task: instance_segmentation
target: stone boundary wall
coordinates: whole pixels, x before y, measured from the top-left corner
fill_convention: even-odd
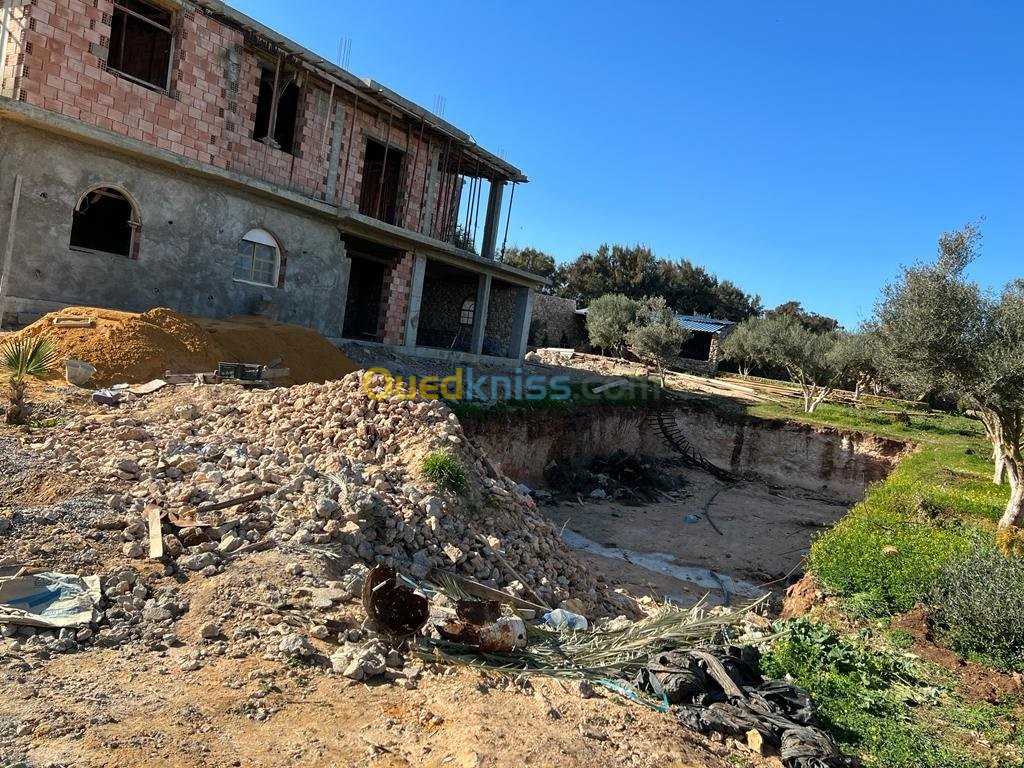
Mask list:
[[[588,345],[584,317],[576,314],[577,304],[575,300],[541,294],[535,294],[530,333],[530,345],[537,347],[561,347],[578,349]]]

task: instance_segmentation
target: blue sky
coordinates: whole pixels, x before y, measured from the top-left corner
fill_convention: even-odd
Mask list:
[[[234,6],[332,60],[342,37],[352,39],[349,70],[375,79],[428,108],[439,94],[446,99],[445,117],[524,170],[532,182],[517,189],[509,242],[541,248],[564,262],[605,242],[646,243],[660,256],[689,259],[761,296],[768,307],[793,298],[852,327],[869,314],[880,287],[904,264],[932,257],[939,233],[984,216],[984,251],[972,274],[985,286],[999,286],[1024,272],[1024,98],[1022,93],[1024,4],[1005,0],[833,1],[577,2],[372,2],[234,0]]]

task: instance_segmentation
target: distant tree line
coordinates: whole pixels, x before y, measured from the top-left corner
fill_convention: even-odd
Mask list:
[[[703,268],[683,259],[676,261],[657,257],[650,248],[640,245],[631,246],[602,244],[594,253],[583,253],[573,261],[558,266],[552,256],[534,248],[508,248],[501,259],[506,264],[538,274],[551,280],[552,284],[541,292],[576,300],[583,308],[605,294],[618,294],[637,301],[653,296],[663,298],[667,306],[676,313],[706,315],[737,321],[762,314],[763,310],[760,297],[746,293],[732,282],[720,279]]]

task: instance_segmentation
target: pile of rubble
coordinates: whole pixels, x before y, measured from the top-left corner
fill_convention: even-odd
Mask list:
[[[595,613],[624,611],[625,600],[598,584],[528,497],[465,438],[456,418],[441,401],[368,398],[359,373],[338,381],[265,391],[248,391],[229,385],[167,390],[119,408],[71,415],[62,426],[22,437],[22,450],[40,472],[78,487],[72,497],[57,504],[0,509],[0,566],[27,566],[32,569],[102,577],[102,619],[93,626],[49,632],[5,625],[4,632],[15,649],[61,652],[95,644],[114,648],[134,640],[145,650],[160,650],[178,642],[177,623],[190,609],[179,593],[195,580],[234,573],[246,580],[250,556],[264,549],[295,559],[277,579],[234,585],[210,614],[241,617],[222,652],[265,653],[291,659],[314,652],[307,638],[335,637],[347,643],[333,665],[354,679],[375,672],[399,675],[382,649],[366,648],[357,622],[345,627],[309,619],[288,622],[288,606],[297,604],[313,617],[354,598],[364,564],[391,565],[419,579],[432,572],[450,572],[515,595],[541,599],[552,606],[573,597]],[[443,492],[420,474],[423,457],[444,450],[461,462],[470,481],[461,496]],[[201,655],[215,650],[222,629],[216,623],[198,628]],[[272,641],[245,622],[255,613],[280,629]],[[314,576],[308,563],[330,564]]]
[[[526,356],[525,362],[529,364],[563,367],[571,367],[576,371],[587,371],[605,376],[612,375],[627,375],[646,376],[652,374],[652,369],[641,361],[581,352],[572,349],[552,348],[540,348]]]

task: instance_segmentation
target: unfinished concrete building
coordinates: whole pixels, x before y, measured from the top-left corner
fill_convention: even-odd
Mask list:
[[[5,33],[0,44],[0,311],[8,321],[78,304],[141,311],[158,305],[209,317],[256,313],[311,327],[333,340],[346,339],[457,359],[522,357],[527,343],[533,291],[544,279],[495,261],[507,228],[515,184],[527,182],[520,170],[476,145],[472,137],[372,80],[361,80],[217,0],[1,0]]]

